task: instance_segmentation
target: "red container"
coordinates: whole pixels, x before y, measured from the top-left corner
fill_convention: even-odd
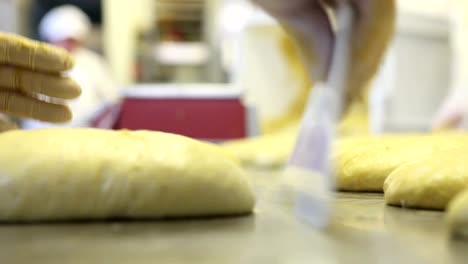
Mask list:
[[[175,84],[163,85],[150,84],[132,87],[126,90],[123,95],[123,99],[113,128],[118,129],[141,130],[139,129],[161,131],[179,134],[202,140],[219,141],[242,138],[249,136],[249,114],[247,109],[241,101],[241,92],[232,88],[218,85],[179,85]],[[114,115],[117,113],[114,108]]]

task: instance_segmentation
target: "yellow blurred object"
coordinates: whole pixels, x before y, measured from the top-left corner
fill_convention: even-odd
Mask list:
[[[269,134],[247,139],[235,140],[221,144],[223,149],[239,159],[243,165],[247,166],[264,167],[266,168],[282,166],[287,160],[294,146],[298,129],[298,125],[291,125],[287,127]]]
[[[369,120],[368,105],[362,100],[358,99],[353,102],[344,116],[338,125],[337,130],[338,135],[342,137],[355,136],[361,136],[370,134],[369,124]]]
[[[299,82],[299,91],[296,96],[291,102],[287,112],[284,113],[280,116],[273,119],[263,121],[261,125],[263,134],[267,134],[274,133],[287,127],[296,124],[300,122],[307,103],[307,99],[312,87],[312,82],[309,77],[305,66],[302,62],[299,52],[292,39],[287,34],[284,30],[278,30],[278,36],[279,46],[284,57],[292,73]],[[288,89],[290,87],[284,87],[284,89]]]
[[[301,120],[291,120],[288,122],[282,123],[280,127],[267,134],[252,138],[229,141],[221,145],[225,150],[238,159],[243,165],[261,167],[276,167],[283,166],[287,161],[294,147]],[[351,110],[340,125],[338,134],[343,137],[352,136],[360,136],[368,134],[367,124],[368,120],[362,109],[357,106]]]
[[[10,130],[17,129],[18,128],[16,124],[15,123],[10,121],[5,115],[0,113],[0,132],[2,132]]]
[[[62,76],[61,73],[72,68],[74,64],[73,58],[64,50],[39,42],[33,41],[23,37],[11,34],[0,33],[0,111],[3,112],[24,117],[28,117],[44,121],[59,123],[69,121],[72,116],[70,109],[64,104],[57,103],[58,100],[74,99],[81,94],[81,90],[77,83],[67,77]],[[47,101],[46,98],[53,98]]]
[[[436,133],[448,133],[456,131],[461,131],[456,125],[455,123],[446,123],[432,128],[431,132]]]
[[[447,208],[447,213],[445,218],[450,234],[456,237],[468,239],[468,188],[467,188],[456,196],[455,198],[451,200]]]
[[[5,64],[14,65],[33,70],[55,73],[71,69],[74,64],[73,58],[64,50],[44,43],[31,40],[17,35],[6,33],[0,33],[0,64]]]
[[[350,77],[348,81],[350,88],[346,98],[348,107],[337,129],[340,137],[369,135],[368,97],[373,78],[377,71],[382,58],[393,34],[395,18],[395,2],[391,1],[377,1],[370,6],[373,12],[369,21],[363,21],[360,30],[356,34],[352,49],[352,61]],[[294,146],[298,130],[307,102],[308,96],[313,86],[313,80],[311,80],[299,49],[295,41],[282,29],[278,34],[279,47],[289,67],[301,84],[296,96],[291,102],[288,110],[281,115],[267,120],[261,120],[262,136],[250,139],[240,140],[225,143],[224,147],[240,159],[243,164],[261,166],[280,166],[285,164]],[[312,60],[311,66],[317,58],[312,54],[308,54],[308,59]]]
[[[440,151],[457,148],[460,144],[460,137],[441,135],[419,134],[397,134],[375,137],[362,137],[352,138],[338,142],[336,146],[336,151],[333,161],[337,170],[337,185],[338,189],[346,191],[371,191],[382,192],[385,181],[393,171],[402,165],[409,163],[434,154]]]
[[[236,162],[225,156],[218,146],[210,143],[202,142],[178,135],[151,131],[121,131],[90,129],[57,129],[19,130],[11,131],[0,134],[0,221],[21,221],[126,218],[172,218],[179,217],[247,214],[252,212],[255,202],[255,197],[248,175]]]
[[[273,119],[262,121],[262,133],[267,134],[274,133],[288,126],[296,125],[300,122],[306,106],[309,93],[311,92],[313,86],[313,82],[309,77],[305,66],[302,61],[301,56],[297,47],[294,42],[285,31],[278,31],[279,35],[278,37],[282,53],[292,72],[298,80],[301,80],[300,90],[290,104],[288,111],[284,113],[280,116]],[[364,84],[366,88],[361,90],[365,96],[355,96],[353,101],[344,116],[338,128],[339,134],[343,136],[369,134],[368,104],[367,106],[368,92],[371,82],[371,78],[367,78]]]
[[[372,79],[378,71],[380,64],[394,33],[396,16],[396,5],[395,0],[387,0],[383,1],[367,1],[368,5],[364,10],[368,13],[365,19],[360,19],[356,25],[357,31],[354,33],[351,54],[351,60],[350,71],[348,77],[348,88],[346,100],[347,104],[349,105],[358,98],[368,94],[368,86]],[[364,18],[364,13],[360,15]]]
[[[429,156],[414,156],[412,162],[408,162],[392,172],[386,180],[384,185],[385,199],[386,203],[392,205],[396,205],[404,207],[415,208],[435,209],[444,210],[452,198],[468,187],[468,150],[466,147],[467,137],[461,138],[454,142],[459,147],[446,150],[435,151]]]

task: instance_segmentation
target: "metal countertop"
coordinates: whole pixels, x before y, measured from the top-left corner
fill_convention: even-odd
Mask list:
[[[252,171],[258,197],[256,210],[254,215],[234,218],[200,219],[169,221],[113,221],[109,222],[49,223],[13,225],[0,225],[0,263],[194,263],[269,263],[360,263],[468,263],[468,241],[452,241],[446,234],[442,212],[403,209],[384,205],[382,194],[362,193],[336,193],[336,215],[330,229],[326,231],[318,231],[300,221],[292,212],[291,206],[283,199],[279,190],[279,173],[274,171]]]

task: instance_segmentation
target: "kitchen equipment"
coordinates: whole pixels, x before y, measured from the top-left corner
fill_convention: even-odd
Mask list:
[[[295,201],[295,209],[298,216],[307,222],[317,227],[322,228],[328,225],[332,212],[332,203],[329,192],[334,189],[334,179],[330,164],[331,149],[335,136],[335,128],[343,107],[343,100],[347,78],[350,41],[353,22],[353,11],[346,1],[340,1],[337,11],[337,19],[336,38],[331,67],[325,83],[320,82],[315,85],[310,94],[308,104],[304,115],[296,144],[286,170],[288,178],[292,178],[290,187],[297,193]]]
[[[224,84],[143,84],[130,87],[123,92],[121,104],[110,108],[105,111],[103,116],[99,117],[93,126],[118,129],[141,130],[154,130],[179,134],[202,140],[220,141],[243,138],[256,135],[258,130],[256,120],[253,109],[243,104],[241,91]]]

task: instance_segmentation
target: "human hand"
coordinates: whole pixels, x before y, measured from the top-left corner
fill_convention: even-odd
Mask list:
[[[310,68],[310,76],[313,81],[326,80],[332,57],[335,37],[332,24],[336,9],[339,0],[291,0],[287,1],[281,0],[252,0],[262,7],[282,24],[295,40],[302,53],[305,64]],[[394,31],[395,9],[395,0],[348,0],[355,12],[355,17],[349,70],[347,78],[347,89],[344,100],[347,107],[355,99],[362,96],[368,84],[377,71]]]
[[[0,113],[0,132],[2,132],[10,130],[17,129],[18,127],[15,123],[8,119],[9,118],[5,115]]]
[[[459,129],[468,130],[468,91],[459,91],[455,92],[446,99],[440,108],[437,112],[432,122],[432,129],[436,130]]]
[[[0,112],[16,115],[54,123],[66,122],[72,119],[72,114],[68,106],[62,103],[57,103],[58,101],[76,98],[81,94],[81,90],[78,84],[71,79],[62,75],[63,72],[72,68],[74,64],[73,59],[65,50],[53,47],[44,43],[33,41],[26,38],[11,34],[4,33],[0,33]]]

